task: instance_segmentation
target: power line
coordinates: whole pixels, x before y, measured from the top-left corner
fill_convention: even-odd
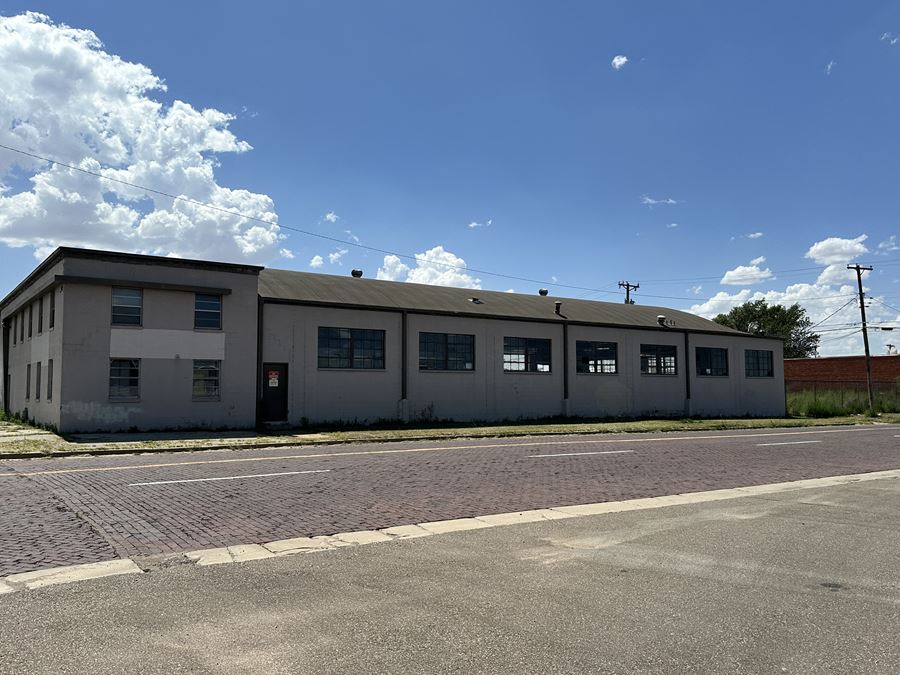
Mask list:
[[[869,296],[871,300],[874,300],[894,311],[896,311],[900,314],[900,309],[897,308],[889,304],[878,298],[873,296]]]
[[[851,298],[850,300],[822,320],[810,327],[810,329],[815,328],[834,316],[848,306],[853,302],[854,298]]]

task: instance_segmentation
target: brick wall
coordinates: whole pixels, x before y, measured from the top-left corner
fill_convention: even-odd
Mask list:
[[[815,382],[865,382],[865,356],[851,356],[849,357],[827,357],[804,359],[785,359],[784,364],[785,379],[786,383],[794,381]],[[900,354],[890,356],[875,356],[871,358],[873,382],[896,384],[900,378]]]

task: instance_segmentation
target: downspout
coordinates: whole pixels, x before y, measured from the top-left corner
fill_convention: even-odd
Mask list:
[[[10,327],[9,320],[5,319],[2,325],[2,357],[3,379],[2,385],[3,397],[3,409],[7,416],[10,412],[9,399],[9,383],[10,379],[9,368],[9,339]]]
[[[260,428],[262,424],[262,386],[263,356],[262,352],[263,348],[263,319],[264,301],[258,294],[257,299],[257,334],[256,357],[257,364],[256,369],[256,427]]]
[[[684,335],[685,367],[684,365],[685,379],[685,415],[689,417],[691,416],[691,386],[690,379],[691,373],[690,369],[689,332],[685,330]]]

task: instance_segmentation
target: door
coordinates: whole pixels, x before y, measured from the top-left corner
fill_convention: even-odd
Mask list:
[[[288,400],[288,378],[287,373],[288,369],[286,363],[264,363],[263,368],[263,377],[262,416],[264,422],[279,422],[287,420]]]

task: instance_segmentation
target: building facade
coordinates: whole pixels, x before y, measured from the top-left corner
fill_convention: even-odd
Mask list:
[[[638,416],[779,416],[784,414],[784,370],[781,341],[741,333],[690,314],[662,308],[430,286],[266,269],[250,266],[63,248],[53,253],[0,303],[3,332],[3,409],[67,432],[201,428],[249,428],[261,423],[304,424],[420,420],[498,421],[559,416],[599,417]]]

